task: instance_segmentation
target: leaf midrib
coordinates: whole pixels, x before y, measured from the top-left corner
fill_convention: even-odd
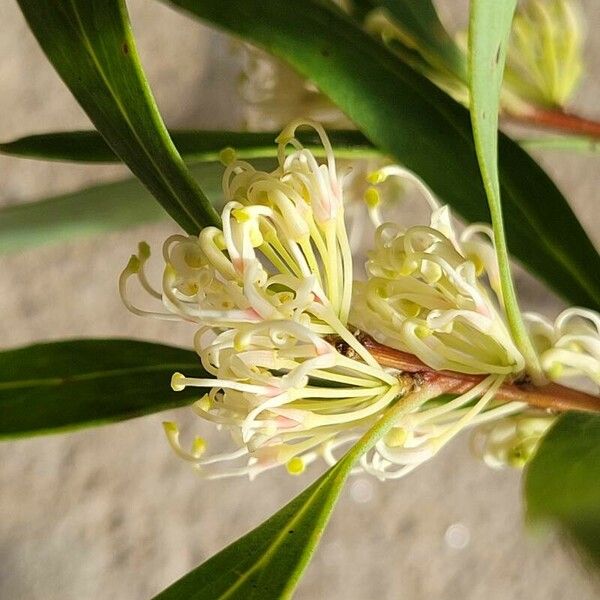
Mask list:
[[[295,513],[292,518],[284,523],[280,529],[280,533],[273,539],[272,543],[266,546],[266,550],[258,561],[252,564],[250,568],[245,571],[227,591],[219,596],[217,600],[226,600],[255,572],[262,569],[264,562],[269,560],[281,543],[281,541],[287,537],[289,529],[294,526],[314,503],[321,492],[324,485],[329,482],[331,476],[336,475],[335,471],[331,471],[329,476],[321,481],[299,511]]]
[[[158,166],[153,157],[151,152],[146,149],[145,145],[139,136],[137,130],[130,121],[128,114],[124,109],[119,95],[114,90],[90,42],[80,17],[79,12],[74,0],[68,0],[72,7],[82,41],[87,50],[89,55],[108,91],[119,110],[131,133],[158,176],[160,181],[162,181],[172,197],[185,213],[198,228],[202,230],[202,224],[197,221],[194,216],[183,203],[181,203],[177,194],[168,179],[164,178],[162,170]],[[133,51],[131,40],[127,39],[127,41]]]
[[[90,372],[60,377],[10,381],[10,382],[0,382],[0,391],[17,389],[58,386],[70,383],[106,379],[117,376],[131,374],[151,373],[165,371],[172,371],[176,369],[191,369],[198,368],[198,364],[174,363],[166,363],[168,364],[152,365],[127,368],[113,369],[102,371],[90,371]]]

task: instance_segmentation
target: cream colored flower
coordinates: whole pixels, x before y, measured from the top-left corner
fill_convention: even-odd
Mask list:
[[[533,340],[540,357],[542,367],[549,378],[556,381],[586,380],[594,387],[597,394],[600,388],[600,315],[594,311],[587,309],[574,307],[564,310],[553,323],[541,315],[534,313],[528,313],[524,315]]]
[[[231,160],[222,179],[225,199],[221,228],[207,227],[197,236],[172,235],[163,245],[164,272],[159,290],[151,285],[144,270],[151,251],[143,242],[121,275],[119,285],[125,306],[138,315],[190,323],[194,329],[194,346],[207,377],[197,378],[176,372],[171,379],[174,391],[197,386],[199,399],[193,404],[194,413],[229,433],[234,448],[229,452],[207,456],[204,441],[198,437],[187,451],[180,443],[177,424],[165,423],[166,434],[177,455],[193,463],[204,477],[251,476],[282,464],[294,475],[319,458],[332,465],[343,450],[377,422],[390,407],[402,402],[407,408],[391,431],[360,459],[359,469],[383,479],[400,478],[437,454],[446,443],[466,428],[491,424],[523,412],[525,404],[502,399],[502,383],[523,375],[524,363],[511,338],[500,301],[497,261],[485,226],[475,225],[456,236],[447,207],[440,207],[424,184],[401,167],[387,167],[376,172],[370,182],[376,186],[391,175],[408,179],[420,187],[433,209],[430,226],[404,228],[384,222],[377,189],[368,192],[369,213],[378,226],[367,266],[367,282],[355,282],[344,214],[343,178],[338,175],[331,145],[320,124],[296,120],[278,136],[278,167],[272,172],[259,171],[244,161]],[[539,317],[530,317],[543,362],[553,374],[557,364],[589,374],[597,367],[600,318],[594,313],[573,309],[551,325]],[[434,369],[481,375],[468,391],[447,380],[417,376],[381,366],[361,341],[356,325],[388,345],[413,353]],[[295,137],[297,127],[308,124],[321,136],[326,160],[322,165]],[[132,278],[163,307],[159,310],[144,310],[130,302],[127,289]],[[499,436],[491,433],[490,446]]]
[[[449,208],[445,206],[433,209],[429,227],[417,226],[405,229],[394,223],[383,223],[380,214],[371,212],[377,225],[374,249],[368,254],[366,283],[357,283],[352,320],[382,343],[413,354],[434,369],[511,376],[519,375],[524,368],[524,359],[514,344],[497,298],[487,287],[486,279],[499,291],[498,270],[492,245],[474,237],[483,227],[472,226],[459,239],[453,229]],[[395,167],[386,167],[375,174],[373,181],[381,181],[390,176],[406,176],[405,170]],[[423,185],[423,190],[431,206],[436,208],[437,202]]]
[[[516,12],[508,51],[504,81],[505,88],[520,99],[540,105],[551,107],[564,107],[573,95],[581,79],[583,72],[583,29],[579,3],[574,0],[528,0]]]

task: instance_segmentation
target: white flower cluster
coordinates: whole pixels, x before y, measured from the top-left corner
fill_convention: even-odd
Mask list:
[[[399,167],[387,167],[374,174],[371,183],[380,183],[390,175],[408,177],[420,185],[434,209],[430,226],[403,229],[382,221],[376,188],[367,193],[370,214],[378,225],[374,248],[368,257],[366,282],[354,282],[351,252],[344,221],[343,182],[338,178],[332,147],[321,125],[296,120],[278,136],[278,167],[272,172],[258,171],[248,163],[231,159],[222,178],[225,200],[221,228],[207,227],[197,236],[174,235],[163,246],[164,272],[160,290],[152,288],[144,269],[151,252],[143,243],[120,277],[120,292],[127,307],[138,315],[189,322],[196,328],[194,344],[207,377],[198,378],[175,372],[171,382],[175,391],[197,386],[200,398],[192,409],[204,419],[228,431],[235,446],[232,452],[205,457],[205,444],[199,437],[188,451],[180,446],[178,427],[165,422],[165,431],[174,450],[208,478],[255,474],[285,464],[290,473],[299,473],[319,457],[333,465],[338,450],[357,440],[392,404],[403,403],[411,407],[369,454],[362,457],[359,468],[382,479],[399,478],[433,456],[463,428],[499,422],[506,428],[507,419],[522,412],[525,404],[503,397],[502,384],[523,375],[524,364],[505,323],[501,300],[486,285],[499,292],[498,273],[493,246],[476,235],[486,229],[475,225],[456,238],[447,207],[440,207],[420,181]],[[587,313],[567,313],[553,326],[539,317],[529,317],[543,361],[553,378],[561,365],[569,373],[598,374],[600,337],[598,317]],[[356,325],[388,346],[414,354],[433,370],[448,370],[477,376],[469,390],[431,377],[427,380],[381,366],[356,335]],[[299,125],[314,126],[322,141],[327,161],[322,165],[294,136]],[[128,283],[132,277],[164,308],[149,312],[133,305],[128,298]],[[504,443],[505,454],[522,440],[516,436],[495,436],[490,429],[489,437]],[[495,441],[488,453],[503,457]],[[581,315],[596,327],[579,323]]]
[[[477,239],[474,234],[483,227],[470,227],[459,240],[454,232],[448,207],[439,207],[430,192],[422,187],[433,209],[430,226],[414,226],[405,230],[395,223],[381,223],[375,233],[374,249],[368,254],[366,282],[357,285],[358,292],[354,303],[353,322],[384,344],[412,353],[434,369],[483,374],[518,375],[524,369],[524,360],[513,341],[498,306],[501,295],[494,303],[483,279],[486,275],[499,293],[499,276],[494,252],[490,244]],[[404,176],[403,169],[392,166],[380,170],[373,179],[378,182],[391,175]],[[373,214],[376,223],[382,222],[379,214]]]

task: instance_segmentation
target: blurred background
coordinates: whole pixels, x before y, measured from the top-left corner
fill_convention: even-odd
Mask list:
[[[218,446],[221,441],[184,409],[87,431],[0,444],[0,599],[63,600],[72,598],[146,600],[272,513],[316,477],[318,467],[295,479],[282,470],[263,475],[252,484],[244,479],[204,482],[168,449],[160,423],[166,418],[184,423],[184,435],[199,430]],[[440,456],[402,481],[383,483],[357,475],[348,484],[317,553],[296,595],[300,599],[477,599],[586,600],[598,597],[598,587],[554,537],[537,539],[524,531],[519,471],[492,471],[469,454],[467,436],[455,440]],[[145,239],[156,249],[176,227],[166,220],[154,225],[0,257],[0,347],[4,349],[37,341],[80,336],[123,336],[189,345],[193,332],[188,327],[139,319],[122,308],[116,289],[117,276],[139,240]],[[251,80],[244,83],[246,103],[240,97],[241,72],[250,64],[241,46],[156,2],[132,0],[129,4],[143,62],[164,117],[171,127],[238,128],[246,124],[271,126],[246,100],[258,101]],[[0,140],[6,140],[36,132],[89,127],[89,122],[43,56],[13,0],[0,0]],[[74,166],[0,157],[0,206],[26,202],[126,175],[125,169],[114,166]],[[547,153],[538,157],[565,193],[596,245],[600,245],[600,214],[597,209],[600,157]],[[586,51],[587,73],[576,102],[578,111],[600,119],[600,37],[589,36]],[[524,305],[554,315],[562,308],[559,300],[522,273],[517,278]],[[600,3],[590,0],[583,2],[589,33],[600,28]],[[465,2],[445,0],[440,3],[451,19],[464,20]]]

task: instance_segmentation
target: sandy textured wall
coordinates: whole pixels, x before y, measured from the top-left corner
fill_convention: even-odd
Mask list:
[[[63,600],[72,598],[145,600],[268,515],[308,482],[279,472],[261,477],[258,481],[203,482],[169,452],[160,428],[161,415],[94,430],[0,445],[0,599]],[[492,472],[469,456],[465,437],[454,442],[440,457],[405,480],[384,484],[362,477],[353,479],[345,492],[318,553],[298,593],[297,598],[366,599],[371,598],[533,600],[597,597],[584,573],[573,566],[554,540],[537,543],[523,534],[518,472]],[[140,238],[156,245],[174,229],[167,223],[0,259],[0,346],[6,347],[65,336],[121,335],[189,344],[191,333],[184,325],[174,329],[133,317],[122,308],[116,293],[116,276]],[[170,124],[181,126],[236,126],[239,112],[234,95],[236,65],[226,41],[156,3],[135,0],[131,6],[143,56],[161,106]],[[0,140],[44,130],[87,127],[87,120],[44,59],[12,0],[0,0]],[[124,172],[118,167],[76,167],[0,158],[0,205],[23,202],[114,177]],[[597,243],[600,236],[600,223],[597,208],[600,159],[554,155],[543,158]],[[587,49],[596,56],[580,98],[580,107],[599,117],[600,38],[596,36]],[[542,304],[552,313],[561,306],[539,287],[524,281],[521,289],[528,304]],[[463,549],[452,548],[445,534],[450,531],[469,532],[469,544]],[[593,33],[600,24],[600,4],[587,0],[588,24]],[[171,416],[190,422],[185,410]]]

